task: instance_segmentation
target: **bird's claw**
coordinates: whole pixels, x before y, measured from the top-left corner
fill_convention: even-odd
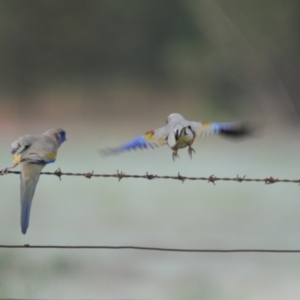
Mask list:
[[[191,159],[192,159],[192,153],[196,153],[196,151],[190,146],[189,145],[188,152],[188,153]]]
[[[179,156],[177,152],[178,151],[174,152],[173,152],[172,156],[174,162],[176,158],[179,158]]]
[[[14,166],[3,168],[5,169],[0,170],[0,175],[8,174],[8,171],[11,169],[15,168],[17,165],[17,164],[12,165]]]
[[[3,175],[8,173],[9,168],[8,167],[1,170],[0,171],[0,175]]]

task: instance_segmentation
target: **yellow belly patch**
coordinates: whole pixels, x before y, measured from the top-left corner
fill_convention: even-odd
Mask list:
[[[183,148],[191,145],[192,144],[194,139],[189,139],[191,138],[187,135],[180,137],[177,142],[174,148],[175,149]]]
[[[56,153],[57,155],[56,151],[52,151],[54,152],[47,153],[45,156],[47,159],[48,160],[54,161],[56,158]]]

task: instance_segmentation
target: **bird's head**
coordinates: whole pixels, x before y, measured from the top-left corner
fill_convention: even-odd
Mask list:
[[[51,137],[54,137],[57,142],[59,142],[59,144],[63,143],[67,139],[66,135],[66,131],[60,128],[54,128],[49,130],[44,133],[43,134],[43,135],[47,135]]]
[[[182,121],[183,120],[185,120],[183,116],[178,113],[174,113],[170,114],[167,118],[166,122],[167,124],[171,124]]]

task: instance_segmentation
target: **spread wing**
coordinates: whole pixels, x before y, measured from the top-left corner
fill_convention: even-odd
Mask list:
[[[101,148],[100,153],[105,154],[103,155],[118,154],[127,151],[139,149],[154,149],[161,146],[165,145],[167,142],[168,133],[168,128],[167,126],[156,129],[147,132],[143,135],[139,136],[132,140],[118,147],[112,148],[102,149]]]
[[[219,134],[230,137],[237,138],[249,135],[252,130],[251,129],[247,124],[239,122],[229,122],[225,123],[209,122],[189,122],[190,125],[192,130],[193,130],[197,137],[202,137],[214,134]]]

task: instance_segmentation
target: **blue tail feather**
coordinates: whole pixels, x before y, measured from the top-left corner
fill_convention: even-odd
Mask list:
[[[20,175],[21,183],[21,196],[20,200],[21,204],[21,230],[23,234],[25,234],[29,226],[30,213],[32,200],[35,192],[36,186],[38,182],[40,173],[44,166],[37,164],[29,164],[27,163],[22,165],[21,176]]]
[[[28,230],[30,216],[31,204],[32,203],[27,204],[21,203],[21,230],[23,234],[26,234],[27,228]]]

